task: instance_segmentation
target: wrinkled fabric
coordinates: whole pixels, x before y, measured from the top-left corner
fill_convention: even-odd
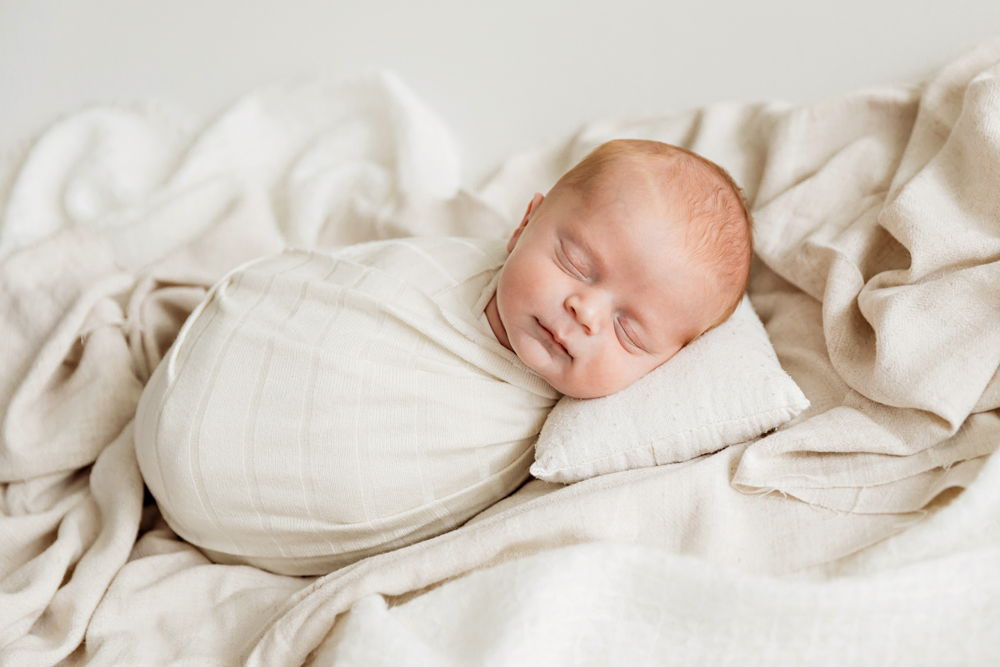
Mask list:
[[[492,180],[474,192],[459,188],[456,152],[445,128],[396,80],[385,75],[341,89],[322,82],[255,92],[201,131],[159,112],[105,106],[66,117],[38,140],[0,191],[7,193],[0,232],[0,659],[3,665],[237,663],[256,665],[345,664],[378,648],[418,647],[424,656],[478,655],[502,660],[525,621],[546,608],[530,594],[544,582],[548,601],[613,594],[615,615],[595,623],[603,607],[586,597],[564,625],[547,618],[573,652],[637,636],[633,665],[659,653],[645,641],[689,610],[674,597],[640,620],[649,591],[681,591],[693,580],[703,624],[692,624],[682,661],[712,665],[718,641],[743,665],[758,646],[782,646],[796,663],[876,663],[887,645],[898,662],[925,663],[936,638],[960,663],[996,657],[995,596],[988,585],[960,598],[953,593],[994,571],[1000,539],[1000,469],[997,465],[1000,343],[997,182],[1000,171],[1000,42],[990,42],[950,65],[926,84],[869,90],[798,108],[775,103],[719,105],[679,115],[594,123],[563,142],[509,160]],[[308,248],[411,235],[504,236],[535,191],[544,191],[589,149],[613,137],[652,138],[688,146],[725,166],[745,188],[756,218],[758,255],[749,292],[781,362],[812,403],[788,428],[689,462],[606,475],[565,487],[534,481],[450,533],[313,578],[279,576],[246,566],[214,564],[171,532],[143,492],[131,443],[135,402],[194,303],[231,267],[291,244]],[[520,601],[472,639],[447,615],[476,599]],[[550,664],[540,642],[525,641],[519,661]],[[626,543],[629,549],[555,550],[588,542]],[[735,605],[741,630],[717,636]],[[972,645],[962,650],[952,633],[961,627]],[[574,636],[573,621],[598,635]],[[789,626],[809,633],[785,638]],[[508,563],[479,577],[463,576]]]
[[[533,457],[533,443],[559,394],[478,324],[508,253],[502,240],[420,237],[358,244],[332,252],[289,250],[246,263],[218,282],[190,317],[147,384],[135,412],[135,446],[142,475],[168,525],[219,563],[247,563],[281,574],[324,574],[373,554],[405,546],[451,530],[525,483]]]

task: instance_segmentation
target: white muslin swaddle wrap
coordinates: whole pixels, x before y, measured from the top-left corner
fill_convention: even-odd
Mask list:
[[[136,448],[142,474],[170,527],[219,562],[241,562],[288,574],[321,574],[376,553],[411,544],[454,528],[515,489],[526,479],[533,459],[532,444],[558,394],[479,324],[506,255],[502,241],[415,238],[368,243],[328,253],[291,250],[241,266],[218,283],[191,316],[143,393],[136,419]]]

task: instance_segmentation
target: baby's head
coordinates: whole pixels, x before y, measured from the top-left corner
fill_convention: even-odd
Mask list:
[[[485,311],[498,340],[561,393],[580,398],[600,397],[619,391],[672,357],[683,346],[726,319],[735,310],[746,288],[752,252],[752,221],[740,190],[723,168],[685,149],[653,141],[615,140],[598,147],[558,181],[547,195],[535,194],[522,221],[508,242],[509,257],[501,271],[496,293]]]

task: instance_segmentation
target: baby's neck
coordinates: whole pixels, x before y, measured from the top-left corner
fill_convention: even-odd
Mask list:
[[[493,332],[499,342],[507,349],[513,351],[508,338],[506,331],[499,314],[497,303],[497,295],[495,292],[485,308],[485,314]]]

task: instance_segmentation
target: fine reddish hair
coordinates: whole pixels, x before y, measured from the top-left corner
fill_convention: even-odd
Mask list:
[[[737,308],[747,288],[753,251],[753,220],[742,190],[727,171],[715,163],[685,148],[651,140],[620,139],[602,143],[562,177],[550,191],[550,195],[562,189],[571,189],[586,198],[600,190],[603,176],[611,167],[625,164],[638,169],[660,189],[670,189],[683,195],[682,202],[687,208],[685,235],[687,249],[691,256],[709,271],[715,283],[720,287],[718,316],[710,321],[694,338],[725,321]]]

